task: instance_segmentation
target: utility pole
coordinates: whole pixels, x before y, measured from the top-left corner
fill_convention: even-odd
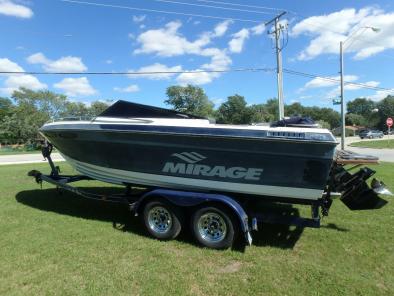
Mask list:
[[[284,112],[283,89],[283,83],[282,60],[282,49],[280,43],[280,39],[281,31],[285,28],[279,22],[280,18],[284,15],[286,14],[286,12],[282,12],[282,13],[278,15],[274,18],[266,23],[265,24],[266,26],[274,22],[274,24],[275,30],[272,32],[268,32],[268,34],[274,34],[275,36],[275,47],[276,51],[277,69],[277,84],[278,100],[279,116],[279,120],[283,119],[284,117]]]
[[[345,125],[345,111],[344,92],[344,72],[343,53],[343,41],[341,41],[340,44],[340,81],[341,85],[340,89],[341,105],[341,149],[344,150],[345,148],[345,134],[346,130]]]
[[[344,150],[345,148],[345,138],[346,134],[345,121],[345,110],[344,89],[344,57],[343,59],[345,47],[344,46],[346,42],[357,35],[359,36],[369,29],[376,33],[380,32],[379,28],[368,26],[364,26],[366,27],[361,27],[347,37],[347,39],[343,41],[340,41],[340,78],[341,86],[340,84],[341,110],[341,149]],[[361,32],[359,31],[362,30]]]

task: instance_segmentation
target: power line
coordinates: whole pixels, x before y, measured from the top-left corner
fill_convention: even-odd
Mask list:
[[[262,6],[248,5],[244,4],[232,3],[219,1],[203,0],[197,0],[195,1],[209,3],[226,5],[233,6],[243,7],[254,8],[262,9],[271,10],[278,12],[279,11],[283,11],[284,9],[279,8],[275,8]]]
[[[286,74],[301,76],[311,78],[316,78],[322,80],[333,82],[340,83],[340,79],[333,78],[329,77],[325,77],[320,75],[313,74],[297,71],[287,69],[283,69],[283,72],[288,73]],[[394,88],[390,89],[381,87],[373,86],[363,83],[359,83],[355,82],[345,81],[344,84],[346,85],[350,85],[357,86],[361,88],[369,89],[379,91],[383,91],[387,92],[394,93]]]
[[[187,71],[188,70],[179,71],[146,71],[140,72],[136,71],[126,72],[51,72],[29,71],[0,71],[0,74],[9,75],[109,75],[142,75],[179,74],[211,73],[220,73],[243,72],[272,72],[276,71],[276,68],[235,68],[237,69],[217,70],[193,70]],[[288,69],[283,69],[283,73],[284,72],[291,75],[295,75],[310,78],[316,78],[322,80],[339,83],[341,80],[330,77],[297,71],[292,70]],[[385,92],[394,93],[394,88],[390,89],[381,87],[373,86],[363,83],[359,83],[355,82],[345,81],[344,84],[347,85],[353,85],[362,88]]]
[[[243,12],[253,13],[260,14],[270,15],[274,14],[271,12],[267,12],[252,10],[243,9],[226,7],[209,5],[192,3],[181,2],[177,1],[167,0],[154,0],[152,1],[159,2],[174,4],[186,5],[190,6],[199,7],[201,7],[218,9],[225,10]]]
[[[88,5],[93,6],[112,8],[113,8],[138,11],[151,12],[177,15],[197,17],[214,19],[227,20],[246,22],[252,23],[256,23],[260,24],[262,22],[260,21],[248,19],[224,17],[208,15],[195,14],[189,13],[177,12],[173,11],[161,10],[142,8],[127,6],[108,4],[93,2],[84,1],[70,0],[57,0],[59,1],[72,4]]]
[[[19,74],[26,75],[152,75],[157,74],[155,75],[166,74],[183,74],[206,73],[219,73],[242,72],[270,72],[276,70],[272,68],[237,68],[239,69],[215,70],[194,70],[186,71],[188,70],[178,71],[142,71],[120,72],[51,72],[29,71],[0,71],[0,74],[13,75],[21,75]]]

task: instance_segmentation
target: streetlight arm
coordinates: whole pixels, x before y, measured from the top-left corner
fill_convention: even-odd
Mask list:
[[[341,149],[344,150],[345,148],[345,136],[346,131],[345,124],[345,110],[344,89],[344,59],[343,61],[344,47],[345,43],[351,39],[353,37],[362,29],[364,30],[358,35],[361,35],[365,30],[370,29],[374,31],[375,32],[379,32],[379,29],[377,28],[365,26],[359,28],[354,32],[347,37],[344,41],[340,41],[340,78],[341,83],[340,87],[341,105]]]

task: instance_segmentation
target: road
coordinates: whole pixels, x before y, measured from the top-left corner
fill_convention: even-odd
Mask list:
[[[394,162],[394,149],[375,149],[367,148],[353,147],[349,146],[350,144],[354,142],[365,141],[372,141],[368,139],[361,140],[359,137],[347,137],[345,141],[345,149],[348,150],[361,154],[366,154],[378,157],[380,161],[393,162]],[[387,140],[387,136],[386,136],[382,139],[371,139],[374,140]],[[340,138],[337,138],[338,142],[340,142]],[[393,136],[390,136],[391,139],[394,138]],[[341,147],[339,143],[338,148]]]
[[[21,163],[39,163],[44,162],[46,161],[40,153],[36,153],[38,154],[26,154],[6,155],[0,155],[0,165],[23,164]],[[59,153],[52,153],[52,159],[55,161],[64,161],[64,160]]]

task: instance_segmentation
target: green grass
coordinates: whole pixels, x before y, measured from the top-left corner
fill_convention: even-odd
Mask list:
[[[394,139],[389,139],[391,140],[383,140],[367,141],[363,141],[351,143],[351,145],[349,146],[358,147],[368,148],[383,149],[394,149]]]
[[[161,242],[147,237],[138,220],[130,217],[124,208],[78,198],[69,193],[58,195],[53,186],[43,184],[43,190],[26,173],[33,168],[48,171],[47,164],[0,166],[0,295],[217,295],[394,295],[394,201],[389,202],[383,209],[372,211],[350,211],[339,201],[335,201],[329,217],[322,220],[322,229],[301,229],[266,225],[258,235],[254,235],[255,244],[243,251],[235,250],[217,251],[197,247],[186,233],[175,241]],[[394,186],[394,165],[384,163],[376,167],[378,176],[393,190]],[[97,187],[106,186],[98,182],[84,182],[83,186]],[[60,163],[64,173],[74,173],[66,164]],[[309,208],[300,207],[301,214],[309,214]],[[113,222],[127,225],[124,227],[113,227]],[[98,188],[101,192],[107,188]]]

